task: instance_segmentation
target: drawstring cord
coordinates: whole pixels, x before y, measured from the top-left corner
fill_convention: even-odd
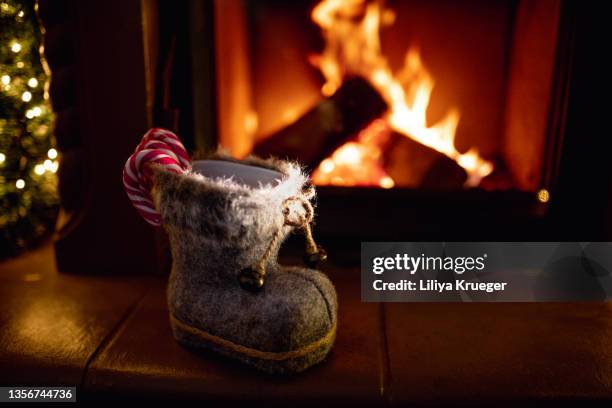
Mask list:
[[[284,216],[283,226],[287,225],[293,227],[302,229],[304,233],[306,241],[306,253],[304,257],[305,264],[311,268],[316,268],[319,264],[327,259],[327,252],[315,242],[310,225],[314,217],[314,210],[309,200],[314,196],[314,189],[310,187],[300,195],[290,197],[284,200],[282,207],[282,212]],[[245,289],[251,291],[257,291],[263,287],[265,280],[266,268],[274,249],[277,245],[282,235],[281,227],[274,234],[265,252],[256,265],[242,270],[239,276],[240,285]],[[292,214],[290,205],[296,202],[300,203],[305,213],[300,215],[295,219],[291,219]]]

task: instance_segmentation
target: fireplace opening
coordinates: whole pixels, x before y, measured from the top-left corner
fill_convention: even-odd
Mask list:
[[[159,3],[160,38],[155,124],[178,131],[190,150],[223,147],[239,159],[251,154],[295,159],[306,166],[318,191],[317,233],[335,239],[367,240],[385,238],[424,240],[432,239],[503,240],[550,236],[563,227],[551,224],[551,214],[557,201],[560,159],[565,156],[565,120],[573,47],[571,11],[563,0],[468,0],[460,2],[452,0],[295,0],[218,0],[211,2]]]
[[[314,183],[324,186],[415,189],[451,191],[477,188],[489,191],[514,190],[531,193],[543,203],[554,176],[555,154],[561,136],[551,133],[555,70],[559,41],[560,1],[539,1],[400,1],[332,0],[287,2],[267,0],[263,1],[217,1],[214,6],[216,88],[219,143],[239,158],[253,152],[299,159],[311,169]]]

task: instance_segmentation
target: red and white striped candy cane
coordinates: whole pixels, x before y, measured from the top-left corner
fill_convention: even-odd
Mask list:
[[[167,130],[159,128],[153,128],[146,133],[133,153],[126,162],[123,172],[123,183],[127,194],[133,205],[148,223],[155,226],[161,225],[161,216],[155,208],[150,193],[152,185],[152,171],[148,164],[155,163],[163,166],[168,170],[179,174],[191,169],[189,157],[183,145],[175,134]]]

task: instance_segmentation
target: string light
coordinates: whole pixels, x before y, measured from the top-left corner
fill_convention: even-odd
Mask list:
[[[550,195],[549,191],[545,189],[542,189],[537,192],[537,200],[543,203],[547,203],[550,199]]]
[[[5,211],[0,211],[0,230],[6,233],[0,239],[0,253],[9,255],[21,248],[25,248],[48,231],[47,225],[53,225],[53,214],[45,209],[55,208],[58,202],[55,172],[59,171],[59,152],[52,150],[50,141],[53,113],[49,100],[46,82],[48,73],[39,34],[42,28],[34,17],[37,2],[0,0],[0,18],[4,24],[0,29],[5,35],[0,43],[0,58],[5,64],[0,63],[0,97],[2,101],[0,127],[0,172],[5,172],[0,177],[0,200],[5,206]],[[13,199],[11,195],[19,195],[18,199]],[[5,249],[5,242],[12,243]]]
[[[37,175],[41,175],[44,174],[46,170],[45,169],[43,165],[39,164],[38,164],[34,167],[34,171]]]
[[[42,166],[45,171],[49,171],[54,173],[58,170],[59,166],[59,162],[57,161],[52,161],[48,159],[43,162]]]

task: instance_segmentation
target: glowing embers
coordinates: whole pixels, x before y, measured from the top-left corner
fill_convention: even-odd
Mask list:
[[[394,188],[394,181],[385,171],[381,163],[383,156],[383,151],[391,136],[391,131],[387,123],[381,119],[377,119],[360,132],[355,140],[346,143],[339,148],[329,157],[323,160],[315,171],[312,176],[314,183],[321,185],[364,186],[376,186],[384,188]]]

